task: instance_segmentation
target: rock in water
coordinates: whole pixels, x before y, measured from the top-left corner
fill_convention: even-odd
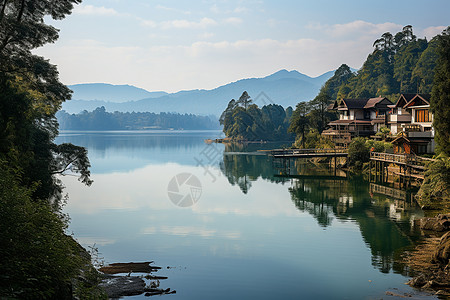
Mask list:
[[[450,214],[439,214],[439,215],[433,218],[424,218],[420,219],[420,225],[421,229],[426,230],[440,231],[439,232],[450,230]]]

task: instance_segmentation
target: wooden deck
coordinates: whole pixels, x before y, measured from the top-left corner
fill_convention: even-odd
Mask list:
[[[344,157],[348,156],[347,149],[276,149],[269,151],[271,155],[276,158],[302,158],[323,157]]]
[[[370,152],[370,160],[379,161],[389,163],[393,163],[406,166],[411,167],[418,170],[425,170],[426,168],[425,166],[427,161],[433,161],[433,159],[426,158],[411,154],[406,155],[402,154],[392,154],[388,153]]]

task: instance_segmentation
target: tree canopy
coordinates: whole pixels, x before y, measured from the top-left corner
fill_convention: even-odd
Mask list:
[[[71,281],[79,274],[80,268],[90,263],[88,258],[82,256],[83,249],[70,237],[65,234],[66,220],[60,210],[62,185],[56,174],[62,174],[69,169],[80,174],[79,180],[88,185],[92,182],[89,177],[89,162],[86,149],[70,144],[55,145],[54,139],[58,133],[58,125],[55,114],[61,107],[61,103],[71,97],[71,91],[59,81],[57,68],[44,58],[33,54],[33,49],[55,41],[58,37],[58,30],[52,26],[44,23],[45,18],[62,19],[72,11],[73,5],[82,2],[78,0],[2,0],[0,4],[0,206],[0,267],[3,273],[0,283],[0,298],[13,299],[68,299],[72,297]]]
[[[379,96],[384,96],[396,100],[399,93],[430,93],[432,88],[433,79],[437,56],[437,43],[435,37],[429,42],[425,39],[419,39],[414,35],[412,25],[407,25],[399,32],[393,35],[389,32],[385,33],[373,43],[374,51],[367,58],[362,67],[356,74],[351,72],[350,68],[344,64],[337,69],[333,77],[328,80],[320,91],[329,95],[332,99],[353,98],[365,98]]]
[[[32,50],[45,44],[55,42],[58,37],[58,30],[52,26],[44,23],[44,18],[49,16],[55,19],[62,19],[72,11],[73,5],[82,2],[78,0],[66,0],[56,1],[44,0],[40,1],[26,0],[4,0],[0,5],[0,147],[0,157],[10,162],[10,167],[21,171],[23,183],[30,187],[38,183],[38,188],[34,190],[35,196],[40,199],[57,198],[61,191],[61,186],[54,175],[58,165],[58,160],[76,152],[80,154],[79,149],[72,145],[66,145],[64,152],[60,152],[62,148],[54,145],[53,141],[58,132],[58,125],[54,114],[61,108],[62,102],[71,98],[71,91],[59,81],[57,68],[44,58],[33,54]],[[89,160],[81,155],[75,155],[84,163],[77,166],[82,176],[80,180],[89,185]]]
[[[431,98],[430,107],[433,114],[434,121],[433,121],[438,149],[438,151],[443,152],[447,157],[450,156],[450,26],[437,38],[438,46],[438,53],[439,57],[437,61]]]
[[[223,131],[226,136],[237,140],[254,141],[260,140],[269,141],[275,141],[290,140],[294,137],[286,131],[289,125],[289,120],[292,114],[292,108],[285,110],[282,106],[274,104],[265,105],[261,109],[255,104],[251,104],[252,100],[245,90],[237,102],[234,98],[228,103],[227,107],[222,114],[219,120],[221,125],[223,125]]]

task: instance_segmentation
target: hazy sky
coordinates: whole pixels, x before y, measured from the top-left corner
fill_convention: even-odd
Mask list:
[[[210,89],[242,78],[263,77],[281,69],[297,70],[310,76],[316,76],[345,64],[358,69],[372,50],[373,41],[387,31],[394,34],[410,23],[417,37],[432,37],[450,25],[450,0],[310,0],[306,1],[226,0],[85,0],[64,20],[55,22],[47,20],[60,29],[60,38],[56,43],[37,50],[37,54],[44,56],[59,67],[61,80],[66,84],[101,82],[116,84],[130,84],[152,91],[163,90],[169,92],[190,89]]]

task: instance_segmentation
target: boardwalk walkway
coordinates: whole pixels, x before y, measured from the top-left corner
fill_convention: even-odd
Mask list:
[[[271,155],[276,158],[302,158],[323,157],[344,157],[348,156],[347,149],[276,149],[269,151]]]
[[[425,166],[426,162],[434,160],[432,159],[422,157],[412,154],[395,154],[375,152],[370,152],[370,160],[383,162],[388,163],[392,163],[404,166],[410,167],[414,169],[421,170],[425,170]]]

